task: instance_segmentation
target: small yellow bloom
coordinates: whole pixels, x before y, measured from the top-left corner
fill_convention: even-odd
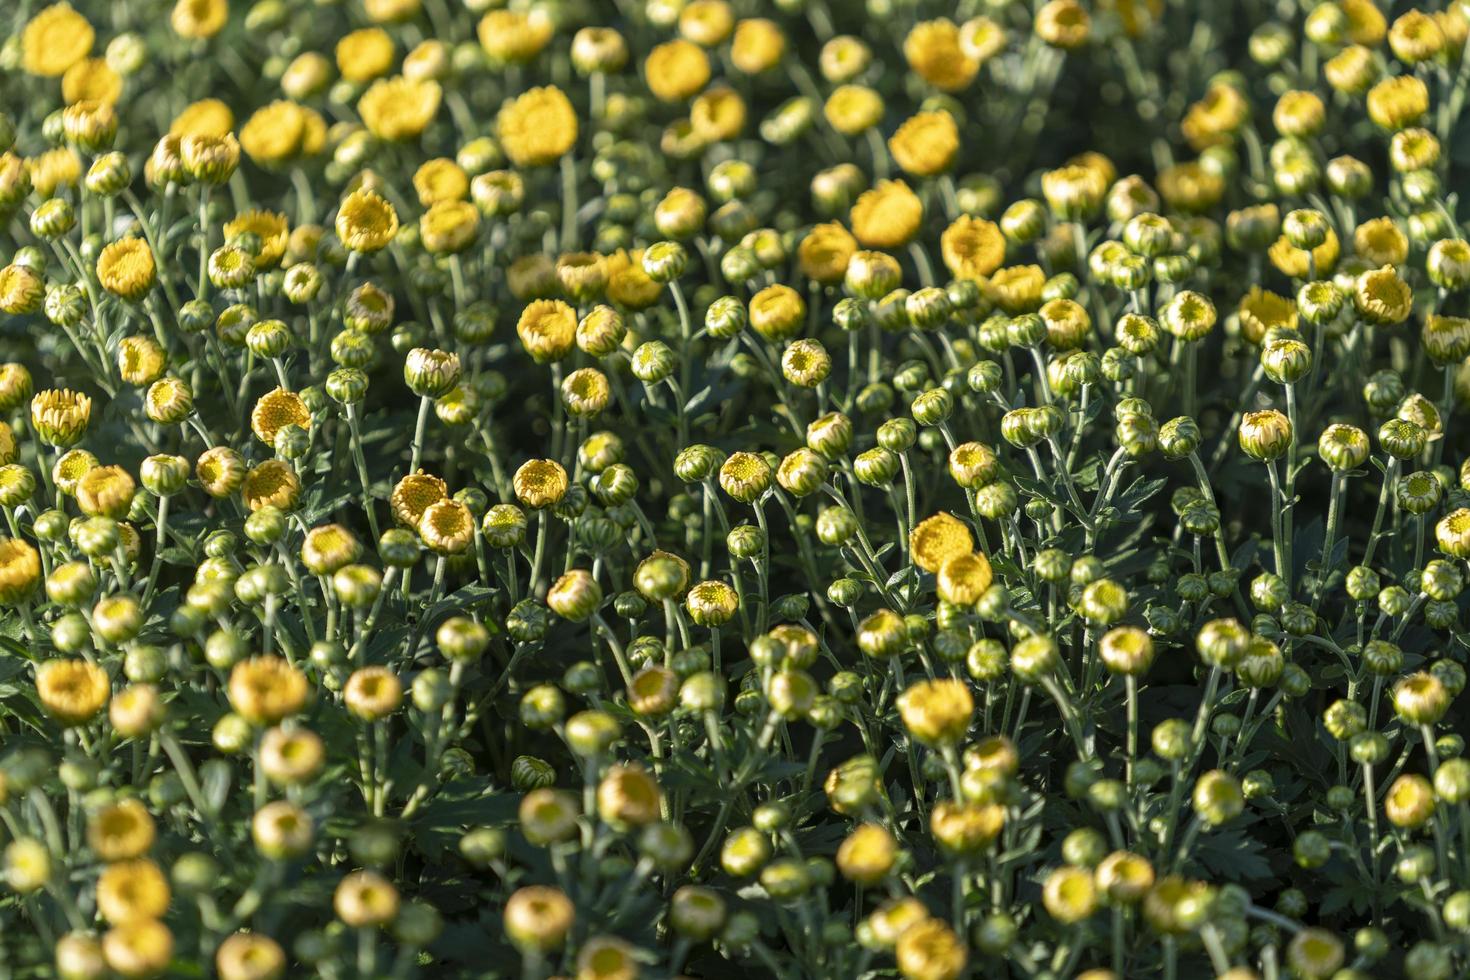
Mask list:
[[[103,936],[102,949],[107,966],[114,972],[126,978],[155,976],[163,972],[173,959],[173,935],[166,925],[155,919],[138,919],[112,928]]]
[[[69,104],[81,101],[94,101],[114,106],[120,98],[123,88],[123,78],[102,58],[83,58],[67,69],[61,78],[62,99]]]
[[[27,599],[42,581],[42,567],[39,554],[35,548],[23,539],[0,537],[0,605],[12,606]]]
[[[177,0],[170,17],[170,25],[179,36],[189,39],[201,39],[213,37],[222,29],[228,20],[229,12],[228,0]]]
[[[29,74],[47,77],[61,76],[75,64],[88,56],[95,42],[95,32],[89,21],[68,3],[62,2],[47,7],[38,12],[26,25],[20,37],[22,68]]]
[[[335,53],[338,70],[344,80],[356,83],[366,83],[388,73],[392,68],[395,57],[394,44],[389,34],[381,28],[365,28],[345,34],[337,43]]]
[[[99,877],[96,888],[97,909],[107,921],[114,925],[121,925],[137,921],[158,919],[166,912],[170,897],[170,891],[167,880],[155,862],[144,858],[114,862],[107,866]]]
[[[182,138],[186,136],[203,136],[221,138],[233,131],[235,122],[233,113],[225,103],[218,99],[206,98],[195,102],[184,108],[174,119],[169,128],[169,133]]]
[[[1311,260],[1315,260],[1315,275],[1321,277],[1330,274],[1337,262],[1340,254],[1340,242],[1334,230],[1328,228],[1325,241],[1310,252],[1310,259],[1307,251],[1292,246],[1283,235],[1268,249],[1268,256],[1273,266],[1283,274],[1295,278],[1307,278],[1311,269]]]
[[[118,466],[99,466],[89,469],[76,483],[75,494],[79,508],[88,516],[104,516],[118,521],[127,516],[136,488],[136,483],[126,470]]]
[[[936,573],[948,558],[971,554],[974,549],[973,538],[969,529],[964,523],[946,512],[941,512],[918,523],[911,532],[909,541],[910,553],[915,564],[925,571]]]
[[[96,271],[99,283],[111,293],[131,301],[141,300],[156,282],[156,267],[153,254],[144,240],[137,238],[123,238],[104,247],[97,260]]]
[[[889,149],[899,167],[912,176],[929,177],[945,172],[950,168],[959,149],[959,133],[954,118],[946,111],[919,112],[904,122],[889,140]]]
[[[824,115],[831,126],[838,132],[848,136],[860,134],[881,122],[885,104],[880,94],[866,85],[854,84],[844,84],[836,88],[829,96],[824,105]]]
[[[298,501],[301,488],[300,479],[289,464],[281,460],[268,460],[252,468],[245,476],[242,488],[242,497],[250,511],[257,511],[267,506],[273,506],[284,511],[292,510]]]
[[[525,306],[518,320],[516,330],[524,348],[539,363],[553,362],[565,357],[574,348],[577,326],[576,312],[562,300],[537,300]]]
[[[832,222],[817,225],[810,229],[798,247],[798,259],[802,273],[809,278],[827,285],[834,285],[841,282],[845,275],[850,261],[857,250],[857,241],[841,223]]]
[[[390,506],[396,520],[404,526],[416,528],[425,512],[431,505],[448,498],[447,484],[438,477],[421,471],[402,478],[395,486],[390,496]]]
[[[961,46],[959,30],[951,20],[944,18],[916,23],[904,40],[903,49],[909,67],[925,81],[946,92],[958,91],[969,85],[979,70],[980,63],[967,55]]]
[[[664,102],[683,102],[701,90],[710,79],[709,60],[703,49],[688,40],[676,39],[654,47],[645,61],[644,72],[649,90],[655,97]]]
[[[255,111],[240,130],[239,139],[242,149],[258,164],[265,166],[278,165],[304,155],[313,155],[320,152],[325,146],[327,132],[325,122],[318,113],[288,100],[276,100]]]
[[[124,799],[98,809],[88,822],[87,835],[89,845],[99,858],[108,862],[125,860],[140,857],[152,847],[156,836],[155,822],[141,802],[136,799]]]
[[[925,680],[914,683],[899,696],[897,703],[904,726],[911,736],[924,743],[939,746],[953,746],[963,739],[969,727],[974,711],[974,699],[966,683],[959,679],[948,678],[937,680]]]
[[[945,265],[956,278],[983,279],[994,273],[1004,261],[1006,253],[1006,240],[999,227],[991,221],[962,214],[940,235],[941,255]]]
[[[565,469],[555,460],[545,459],[533,459],[521,465],[513,476],[513,488],[517,500],[528,509],[537,510],[557,505],[562,500],[568,490],[569,482]]]
[[[454,160],[442,157],[428,160],[418,168],[413,177],[413,185],[421,204],[427,207],[442,201],[464,200],[469,194],[470,184],[468,175]]]
[[[67,145],[44,152],[26,161],[31,186],[41,198],[51,198],[59,189],[76,187],[81,177],[81,161],[75,150]]]
[[[228,684],[228,695],[231,706],[238,714],[255,724],[270,725],[299,712],[305,705],[309,691],[307,678],[300,670],[281,657],[273,655],[263,655],[240,661],[232,668]]]
[[[240,932],[232,935],[220,943],[215,955],[216,970],[220,980],[274,980],[286,974],[287,966],[286,955],[280,944],[265,934]]]
[[[411,80],[402,76],[375,81],[358,102],[358,112],[368,130],[375,136],[386,141],[406,141],[418,137],[431,122],[438,111],[442,93],[438,82],[431,80]]]
[[[480,21],[477,27],[477,35],[482,47],[492,60],[501,64],[523,64],[531,61],[545,49],[553,34],[553,23],[541,7],[528,10],[499,9],[490,11]]]
[[[434,204],[421,216],[419,224],[420,236],[426,251],[432,254],[450,254],[462,251],[474,242],[479,230],[480,215],[474,205],[465,201],[441,201]]]
[[[57,447],[64,448],[75,445],[86,431],[90,418],[92,403],[88,396],[66,389],[48,389],[36,393],[31,402],[31,421],[33,427],[44,442]]]
[[[420,537],[429,548],[440,555],[453,555],[463,553],[473,540],[475,521],[468,507],[456,500],[446,499],[431,504],[421,516],[418,526]]]
[[[310,412],[300,395],[278,387],[259,398],[251,412],[251,427],[257,438],[268,446],[273,445],[277,433],[288,426],[294,425],[310,430],[312,421]]]
[[[278,266],[285,254],[289,238],[289,228],[286,216],[280,213],[256,209],[250,209],[239,213],[224,226],[226,240],[248,233],[260,238],[260,246],[255,255],[256,269],[263,270]]]
[[[735,90],[726,86],[717,86],[709,89],[695,98],[691,106],[690,122],[696,135],[710,144],[738,138],[745,125],[747,114],[745,102]]]
[[[730,51],[731,62],[739,71],[752,75],[767,71],[779,64],[786,50],[786,37],[776,22],[765,18],[749,18],[740,21],[735,29]]]
[[[376,721],[388,716],[401,706],[403,698],[403,686],[400,678],[386,667],[375,665],[356,669],[349,677],[343,689],[343,703],[352,714],[366,721]]]
[[[578,134],[578,121],[575,111],[564,93],[555,86],[546,86],[528,90],[505,104],[496,119],[497,135],[507,156],[514,165],[521,168],[545,166],[556,162],[574,147]]]
[[[645,309],[653,305],[663,293],[664,286],[648,276],[643,267],[643,249],[638,249],[631,252],[620,249],[607,258],[608,281],[607,296],[611,301],[628,310],[637,311]]]
[[[864,247],[874,249],[896,249],[909,243],[918,232],[923,218],[923,204],[917,195],[901,180],[878,181],[876,186],[860,195],[850,211],[850,223],[857,239]]]
[[[339,207],[335,223],[336,232],[344,246],[353,251],[369,253],[378,251],[387,246],[399,230],[399,220],[393,205],[375,191],[361,187],[345,197]]]
[[[106,673],[100,666],[85,660],[68,660],[56,659],[43,662],[36,669],[36,687],[38,697],[47,713],[65,726],[81,725],[93,718],[105,705],[111,693],[110,683]]]

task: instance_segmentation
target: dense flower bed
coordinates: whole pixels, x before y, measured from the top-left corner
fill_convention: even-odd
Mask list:
[[[1470,247],[1456,213],[1470,158],[1468,5],[1174,0],[316,0],[10,0],[0,12],[0,973],[20,977],[802,977],[1253,978],[1463,977],[1470,973],[1470,759],[1465,758],[1465,580],[1470,549]]]

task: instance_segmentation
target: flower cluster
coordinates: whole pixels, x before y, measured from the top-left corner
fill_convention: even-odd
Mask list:
[[[1456,215],[1470,83],[1470,3],[991,0],[945,6],[892,0],[155,0],[38,2],[0,12],[0,974],[24,977],[549,977],[1266,978],[1470,975],[1470,757],[1465,754],[1470,491],[1470,290],[1470,245]]]

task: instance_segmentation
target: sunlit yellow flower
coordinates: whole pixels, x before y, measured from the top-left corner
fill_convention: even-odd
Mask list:
[[[23,539],[0,537],[0,605],[11,606],[28,599],[40,583],[42,576],[42,567],[39,554],[34,547]]]
[[[156,267],[153,255],[145,241],[139,238],[123,238],[104,247],[97,260],[96,271],[98,280],[105,289],[127,300],[136,301],[146,295],[156,281]]]
[[[261,933],[238,932],[221,942],[215,954],[215,966],[220,980],[274,980],[285,975],[287,967],[286,955],[280,944],[270,937]]]
[[[468,196],[470,187],[469,178],[464,169],[451,159],[442,157],[428,160],[418,168],[413,177],[413,185],[421,204],[426,207],[442,201],[463,200]]]
[[[109,862],[136,858],[146,853],[153,845],[156,834],[155,822],[142,803],[136,799],[124,799],[103,807],[92,815],[87,826],[88,843],[99,858]]]
[[[235,119],[233,113],[227,105],[219,99],[205,98],[186,106],[174,119],[170,125],[169,133],[178,137],[193,136],[223,137],[233,131]]]
[[[1315,275],[1319,277],[1332,273],[1340,254],[1340,243],[1335,231],[1328,227],[1324,242],[1309,253],[1305,250],[1293,247],[1283,235],[1268,249],[1268,256],[1273,266],[1284,275],[1296,278],[1307,278],[1315,259]]]
[[[994,273],[1004,261],[1006,252],[1005,238],[999,227],[991,221],[962,214],[943,232],[940,239],[941,255],[945,265],[956,278],[982,279]]]
[[[311,426],[311,414],[300,395],[278,387],[257,399],[251,414],[251,427],[257,438],[269,446],[273,445],[277,433],[291,424],[308,430]]]
[[[621,249],[607,257],[608,280],[607,296],[611,301],[628,310],[638,311],[652,306],[663,293],[664,286],[649,277],[643,267],[643,250],[639,249],[629,252]]]
[[[403,685],[399,677],[386,667],[374,665],[355,670],[349,677],[343,688],[343,703],[351,713],[364,720],[375,721],[385,717],[398,709],[403,699]]]
[[[274,724],[302,710],[308,697],[309,687],[305,674],[282,657],[271,655],[263,655],[239,661],[231,670],[228,685],[228,695],[231,706],[239,715],[254,723],[264,725]]]
[[[909,538],[910,554],[915,564],[925,571],[937,572],[947,559],[958,556],[971,554],[974,549],[973,537],[964,523],[946,512],[941,512],[918,523],[913,529]]]
[[[567,472],[557,461],[548,459],[533,459],[521,465],[513,476],[513,487],[516,498],[525,507],[534,510],[555,506],[564,498],[569,486]]]
[[[707,90],[695,98],[690,108],[690,121],[696,134],[702,139],[711,143],[735,139],[740,135],[745,125],[747,113],[745,102],[735,90],[726,86],[716,86]]]
[[[946,92],[958,91],[969,85],[979,70],[979,62],[967,55],[961,46],[959,30],[951,20],[944,18],[917,23],[904,40],[903,49],[909,67],[925,81]]]
[[[92,401],[88,396],[66,389],[48,389],[36,393],[31,402],[31,422],[41,439],[51,445],[63,448],[75,445],[85,432],[91,416]]]
[[[60,189],[75,187],[81,178],[81,161],[75,150],[69,146],[62,146],[42,153],[26,161],[31,186],[41,198],[50,198]]]
[[[708,58],[703,49],[688,40],[676,39],[653,48],[645,61],[644,72],[649,90],[655,97],[664,102],[681,102],[687,100],[703,88],[710,78],[710,70]]]
[[[749,74],[757,74],[771,69],[781,61],[786,49],[786,38],[778,24],[767,18],[748,18],[740,21],[736,26],[730,50],[731,63],[740,71]]]
[[[396,56],[391,36],[382,28],[365,28],[348,33],[341,37],[335,47],[336,62],[342,78],[350,82],[365,83],[388,73],[392,68]]]
[[[555,86],[546,86],[528,90],[505,104],[496,119],[497,135],[507,156],[515,166],[523,168],[549,165],[556,162],[575,146],[578,134],[577,115],[565,94]]]
[[[43,8],[27,23],[20,36],[21,54],[21,66],[29,74],[48,77],[60,76],[90,53],[95,39],[95,32],[89,21],[68,3],[62,2]]]
[[[166,879],[156,863],[144,857],[111,863],[100,874],[96,888],[98,910],[106,920],[114,925],[121,925],[141,920],[152,920],[161,917],[167,909],[170,897],[170,890]]]
[[[959,149],[959,133],[954,118],[946,111],[919,112],[904,122],[890,139],[888,145],[895,161],[905,172],[917,177],[934,176],[949,169]]]
[[[411,80],[402,76],[375,81],[358,102],[358,112],[369,131],[380,139],[391,141],[412,140],[420,135],[437,114],[442,94],[439,84],[432,80]]]
[[[177,0],[170,16],[170,25],[179,36],[190,39],[212,38],[222,29],[228,20],[229,12],[228,0]]]
[[[840,133],[850,136],[857,135],[869,129],[881,121],[884,109],[883,99],[874,89],[859,84],[844,84],[836,88],[829,96],[824,105],[824,115],[831,126]]]
[[[864,247],[872,249],[896,249],[909,243],[918,232],[923,218],[923,204],[917,195],[901,180],[880,181],[871,189],[861,194],[850,211],[850,223],[857,239]]]
[[[420,471],[403,478],[395,486],[390,496],[390,506],[397,521],[404,526],[416,528],[428,507],[448,497],[447,484],[437,476]]]
[[[479,230],[480,214],[473,204],[466,201],[441,201],[434,204],[421,216],[419,224],[420,236],[426,250],[433,254],[454,253],[462,251],[474,242]]]
[[[841,282],[846,273],[850,260],[857,250],[857,241],[841,223],[831,222],[817,225],[810,229],[798,247],[798,259],[802,273],[809,278],[828,285]]]
[[[102,948],[107,966],[116,973],[126,978],[157,976],[165,970],[173,958],[173,935],[166,925],[154,919],[137,919],[110,929],[103,937]]]
[[[240,130],[239,139],[242,149],[258,164],[265,166],[278,165],[304,155],[314,155],[324,148],[327,134],[325,122],[318,113],[288,100],[276,100],[255,111]]]
[[[289,239],[289,229],[286,216],[280,213],[265,210],[252,209],[241,212],[224,226],[226,240],[242,234],[254,234],[261,244],[255,254],[255,268],[262,270],[272,268],[279,264],[284,256]]]
[[[93,718],[104,707],[111,693],[110,683],[106,673],[100,666],[85,660],[69,660],[55,659],[42,662],[36,668],[36,689],[43,708],[61,724],[71,726],[83,724]]]
[[[301,487],[300,479],[289,464],[281,460],[267,460],[254,467],[246,474],[241,488],[243,500],[251,511],[257,511],[268,505],[287,512],[294,508],[299,498]]]
[[[391,203],[373,190],[361,188],[347,195],[339,207],[335,223],[336,232],[343,245],[352,251],[375,252],[387,246],[398,232],[399,222],[396,211]]]
[[[114,106],[120,98],[123,90],[123,78],[102,58],[83,58],[67,68],[61,79],[62,99],[69,104],[81,101],[94,101]]]
[[[491,10],[481,19],[477,27],[477,35],[482,47],[492,60],[502,64],[522,64],[530,61],[540,54],[552,37],[553,29],[552,21],[540,7],[528,10],[512,9]]]

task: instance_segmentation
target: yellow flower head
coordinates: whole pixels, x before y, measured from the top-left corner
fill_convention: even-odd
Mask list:
[[[259,108],[246,122],[239,132],[239,141],[244,152],[261,166],[275,166],[301,156],[315,155],[325,147],[327,131],[325,122],[318,113],[288,100],[277,100]]]
[[[126,860],[142,856],[152,847],[156,836],[156,824],[140,800],[128,798],[103,807],[91,816],[87,828],[88,843],[99,858],[108,862]]]
[[[532,459],[521,465],[513,476],[513,488],[517,500],[528,509],[537,510],[557,505],[564,498],[569,486],[568,477],[564,468],[556,460],[542,459]]]
[[[284,256],[289,238],[289,230],[285,214],[262,210],[252,209],[241,212],[224,226],[226,240],[242,234],[254,234],[261,242],[254,259],[256,268],[262,270],[272,268],[279,264]]]
[[[282,657],[271,655],[264,655],[240,661],[232,669],[228,684],[228,695],[231,706],[238,714],[255,724],[270,725],[299,712],[304,706],[309,692],[306,675]]]
[[[1250,344],[1258,345],[1262,343],[1267,333],[1274,329],[1297,330],[1297,311],[1295,301],[1258,286],[1252,286],[1246,295],[1242,297],[1238,306],[1238,319],[1242,335]]]
[[[245,476],[242,488],[242,496],[246,505],[252,512],[270,506],[286,511],[293,509],[298,501],[301,488],[300,479],[289,464],[281,460],[268,460],[252,468]]]
[[[841,223],[832,222],[815,225],[805,236],[798,247],[798,259],[802,273],[809,278],[827,285],[833,285],[841,282],[846,273],[850,260],[857,250],[857,241]]]
[[[62,98],[68,104],[83,101],[94,101],[114,106],[122,95],[123,79],[103,58],[83,58],[67,69],[61,78]]]
[[[765,18],[749,18],[740,21],[735,30],[730,51],[731,62],[738,71],[753,75],[769,70],[779,64],[785,52],[787,42],[784,34],[776,22]]]
[[[662,294],[665,287],[648,276],[643,267],[643,249],[638,249],[631,252],[621,249],[607,258],[608,281],[607,296],[613,302],[629,310],[638,311],[652,306]]]
[[[1353,237],[1354,251],[1375,266],[1402,265],[1408,257],[1409,245],[1407,237],[1391,217],[1381,217],[1361,223],[1354,231]]]
[[[884,101],[879,93],[865,85],[855,84],[845,84],[837,87],[829,96],[824,105],[824,115],[831,126],[840,133],[851,136],[864,132],[880,122],[884,111]]]
[[[929,177],[948,171],[959,149],[959,132],[953,116],[944,111],[919,112],[906,120],[889,140],[889,148],[895,161],[905,172],[917,177]]]
[[[470,185],[469,178],[464,169],[451,159],[442,157],[428,160],[418,168],[413,177],[413,185],[421,204],[427,207],[439,202],[463,200],[468,196]]]
[[[912,530],[908,541],[913,562],[926,572],[938,572],[943,563],[951,558],[973,553],[974,543],[968,527],[961,521],[946,512],[941,512],[918,523]]]
[[[878,181],[876,186],[860,195],[850,211],[850,223],[857,239],[865,248],[885,250],[899,248],[909,243],[918,232],[923,218],[923,205],[918,196],[901,180]]]
[[[707,142],[712,143],[735,139],[740,135],[745,125],[747,114],[745,102],[735,90],[726,86],[717,86],[709,89],[695,98],[691,106],[690,123],[696,135]]]
[[[653,48],[645,61],[644,72],[649,91],[662,102],[684,102],[701,90],[710,79],[709,58],[701,47],[687,40],[675,39]]]
[[[343,245],[350,250],[360,252],[375,252],[387,246],[399,230],[398,216],[392,204],[373,190],[360,188],[344,198],[338,210],[335,225],[336,232]]]
[[[507,156],[514,165],[521,168],[545,166],[556,162],[575,145],[578,134],[577,115],[565,94],[554,85],[529,90],[504,104],[496,120],[497,135]]]
[[[166,912],[170,898],[170,890],[166,878],[156,863],[144,857],[111,863],[103,870],[97,882],[96,891],[98,910],[106,920],[115,925],[122,925],[134,922],[156,920]]]
[[[0,605],[12,606],[28,598],[41,582],[42,570],[39,553],[32,545],[20,538],[0,538]]]
[[[439,477],[420,471],[403,478],[395,486],[390,496],[390,506],[396,520],[403,525],[416,528],[425,512],[431,505],[448,498],[447,484]]]
[[[962,214],[943,232],[940,239],[941,255],[945,265],[955,278],[983,279],[994,273],[1004,261],[1006,252],[1006,240],[999,227],[991,221]]]
[[[60,76],[90,53],[95,40],[95,32],[89,21],[68,3],[62,2],[47,7],[38,12],[26,25],[21,34],[21,65],[26,72],[33,75],[48,77]]]
[[[464,250],[475,240],[479,229],[480,214],[473,204],[465,201],[441,201],[434,204],[421,216],[419,224],[420,237],[426,251],[432,254],[456,253]]]
[[[345,34],[338,42],[335,49],[335,55],[339,72],[344,80],[356,83],[366,83],[388,73],[393,66],[395,55],[393,42],[389,34],[381,28],[365,28]]]
[[[233,113],[225,103],[216,98],[207,98],[195,102],[184,108],[173,120],[168,133],[181,138],[188,136],[199,136],[222,138],[233,131],[235,121]]]
[[[214,447],[202,453],[196,462],[195,474],[205,492],[213,497],[220,498],[226,497],[237,491],[243,483],[246,473],[245,462],[238,452],[227,447]]]
[[[553,23],[543,10],[537,8],[529,11],[504,9],[490,11],[479,21],[477,35],[482,47],[494,62],[502,64],[523,64],[532,60],[543,51],[553,35]]]
[[[1394,131],[1416,124],[1429,110],[1429,95],[1427,85],[1415,75],[1401,75],[1388,78],[1374,85],[1367,95],[1367,109],[1370,119],[1384,129]]]
[[[47,151],[27,160],[27,168],[32,188],[43,198],[51,198],[59,189],[77,186],[81,176],[81,161],[75,150],[68,145]]]
[[[943,91],[952,92],[962,89],[969,85],[979,70],[979,62],[967,55],[960,42],[960,31],[950,19],[943,18],[917,23],[904,40],[904,54],[910,68],[925,81]]]
[[[135,480],[120,466],[97,466],[89,469],[76,483],[75,494],[79,507],[86,516],[104,516],[118,521],[125,517],[131,505],[136,487]]]
[[[58,659],[42,662],[36,669],[36,685],[38,697],[44,709],[61,724],[71,726],[83,724],[95,716],[105,705],[110,695],[110,684],[107,674],[100,666],[85,660],[67,660]]]
[[[1335,231],[1328,227],[1325,241],[1310,252],[1292,246],[1283,235],[1268,249],[1268,256],[1271,262],[1282,274],[1295,278],[1306,278],[1311,270],[1311,260],[1315,260],[1315,274],[1320,277],[1329,274],[1337,263],[1340,253],[1340,243]]]
[[[85,432],[89,422],[92,404],[90,397],[67,389],[48,389],[36,393],[31,402],[31,418],[32,426],[43,441],[53,446],[64,448],[75,445]]]
[[[136,238],[123,238],[104,247],[97,260],[96,269],[98,281],[108,291],[126,300],[137,301],[147,294],[156,281],[156,267],[153,254],[144,240]]]
[[[178,36],[189,39],[200,39],[213,37],[222,29],[228,20],[229,12],[228,0],[177,0],[170,17],[170,25]]]
[[[306,429],[311,427],[311,414],[300,395],[278,387],[259,398],[251,412],[251,427],[257,438],[268,446],[273,445],[277,433],[288,426],[294,425]]]
[[[422,515],[417,528],[422,539],[429,548],[440,555],[452,555],[462,553],[473,540],[475,522],[472,514],[464,504],[452,499],[444,499],[431,504]]]
[[[575,343],[577,324],[576,313],[570,306],[560,300],[543,300],[535,300],[524,308],[518,320],[516,330],[524,348],[539,364],[559,360],[570,353]]]
[[[374,136],[387,141],[403,141],[417,138],[431,122],[438,111],[441,99],[441,86],[434,80],[411,80],[401,76],[375,81],[358,102],[358,112],[367,128]]]
[[[905,727],[913,737],[927,744],[941,746],[953,746],[963,739],[969,727],[974,709],[974,699],[965,681],[951,678],[919,681],[909,687],[899,696],[897,704]]]

